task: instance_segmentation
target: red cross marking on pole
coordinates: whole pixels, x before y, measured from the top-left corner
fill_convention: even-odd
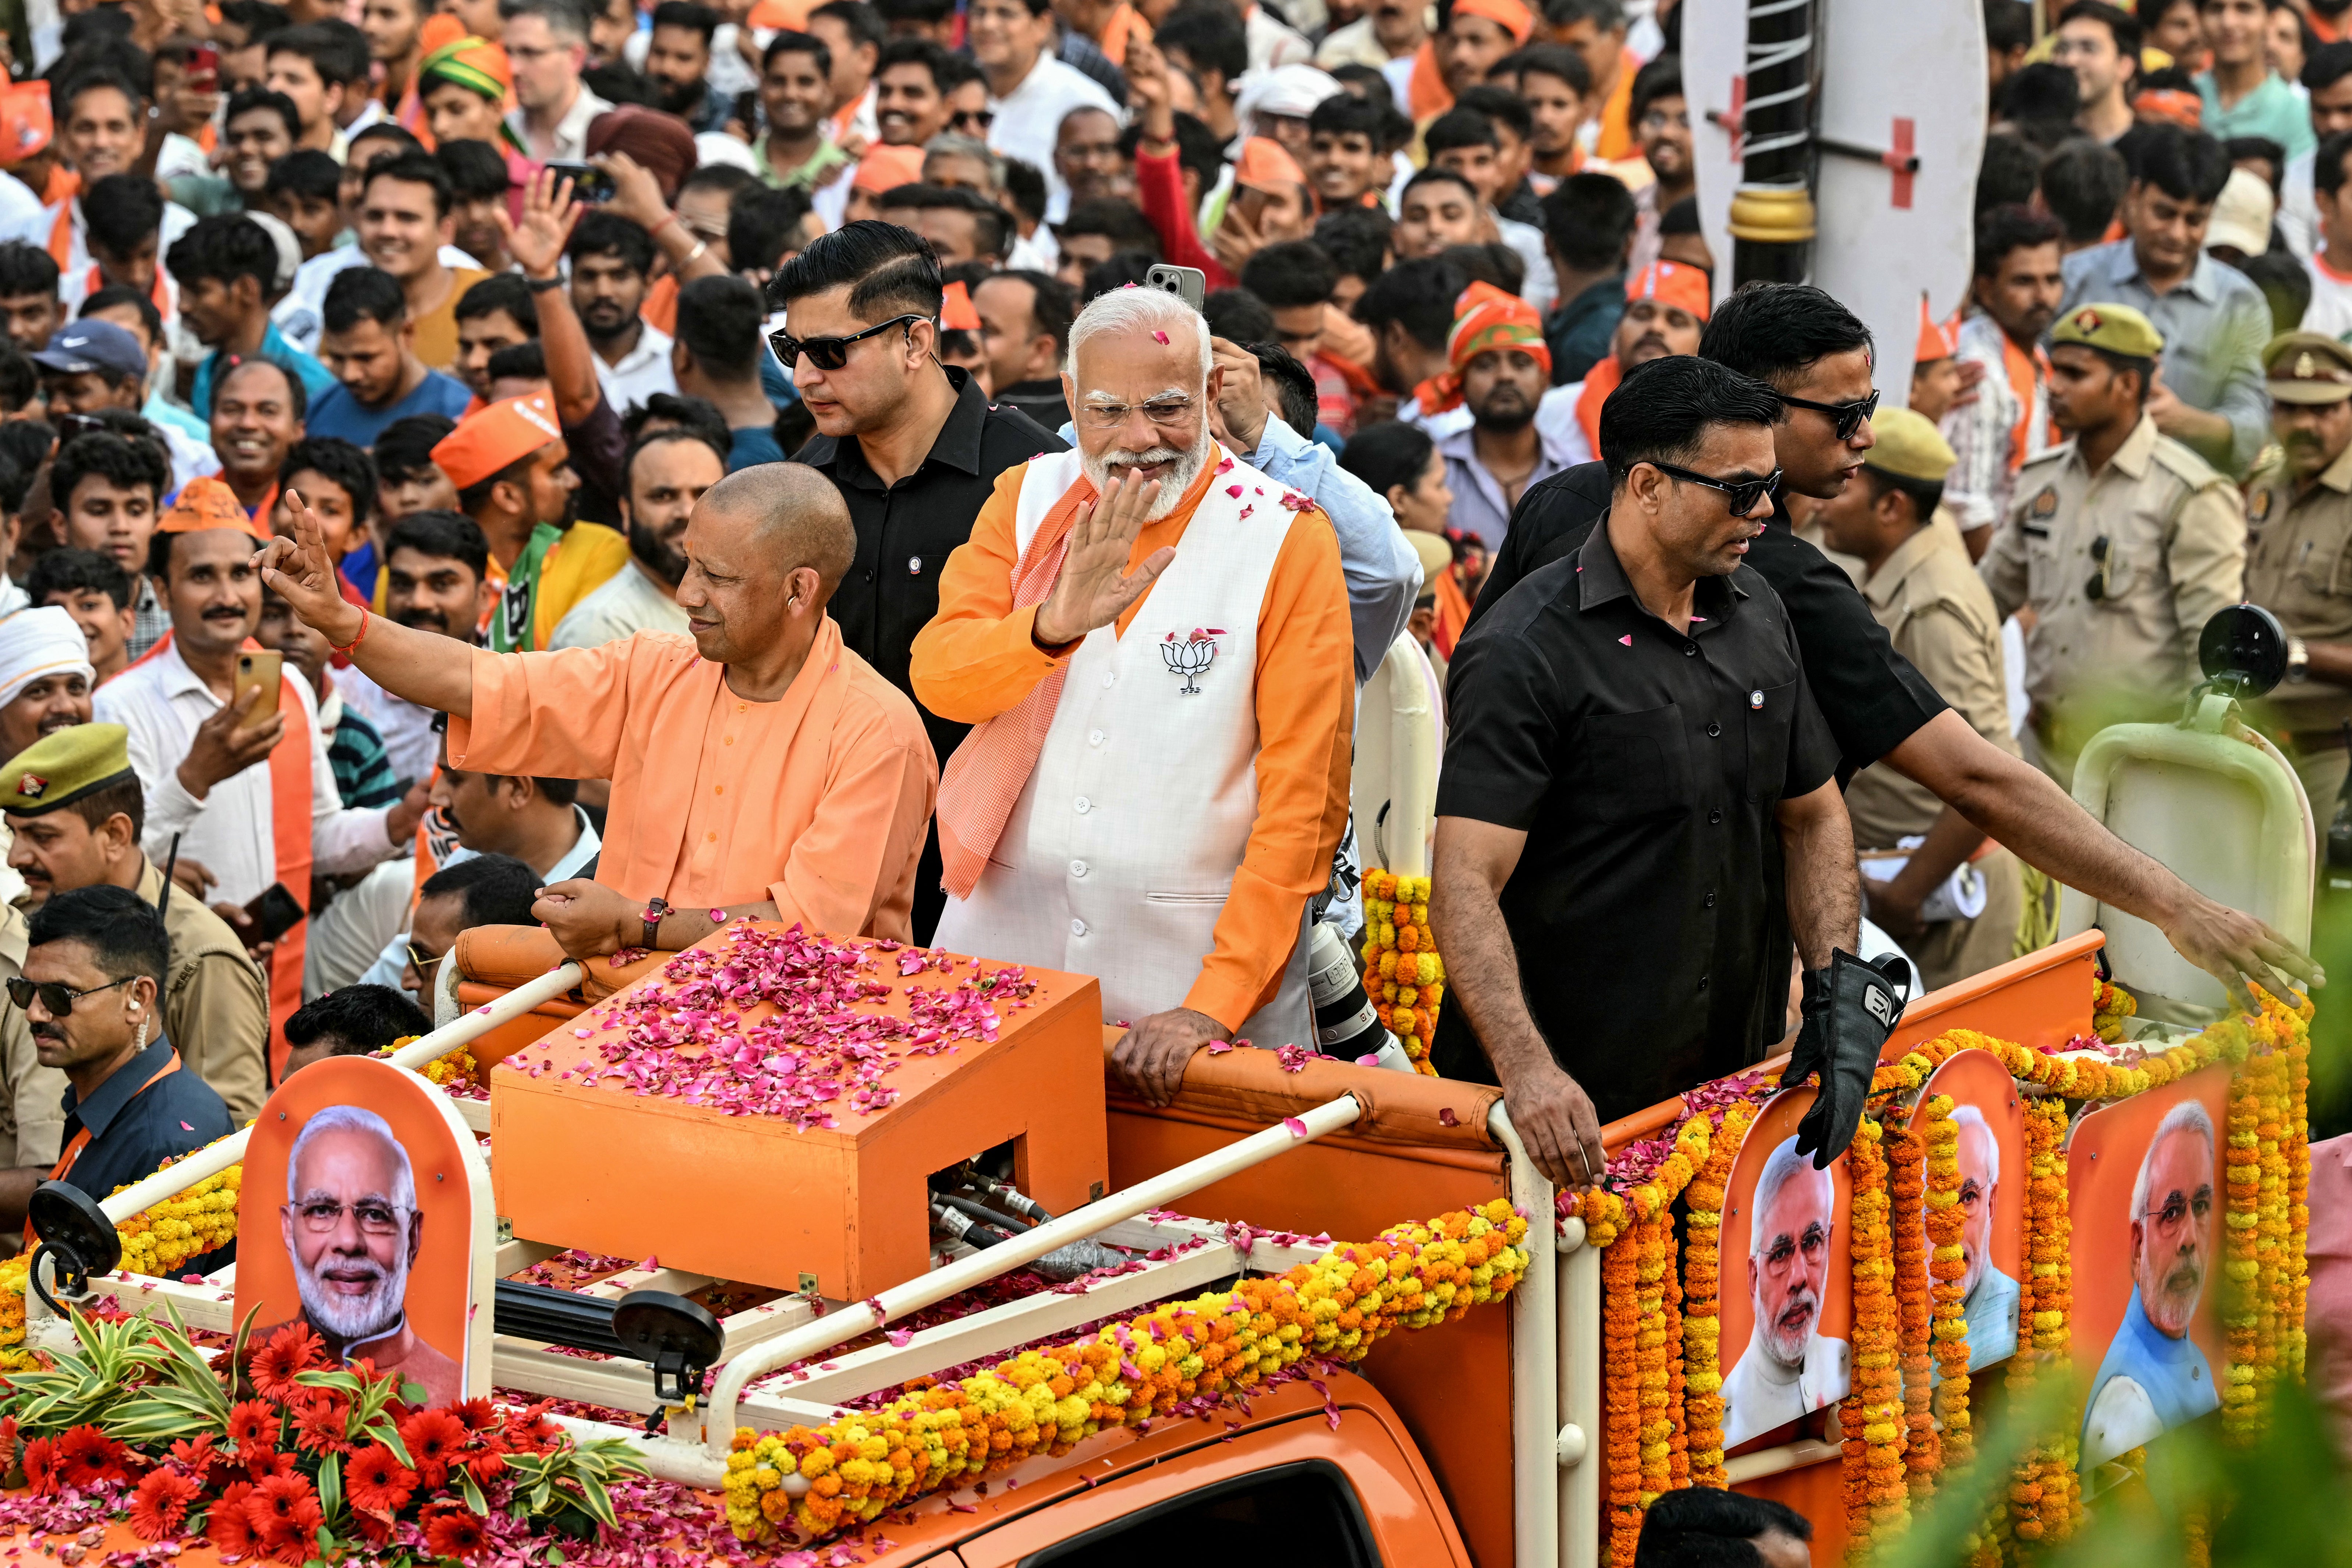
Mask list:
[[[1891,205],[1899,210],[1912,207],[1915,175],[1907,166],[1915,153],[1915,120],[1896,117],[1892,123],[1892,148],[1885,161],[1892,173]]]
[[[1727,115],[1730,158],[1735,164],[1740,163],[1743,156],[1745,100],[1747,85],[1744,75],[1737,75],[1731,80],[1728,110]]]

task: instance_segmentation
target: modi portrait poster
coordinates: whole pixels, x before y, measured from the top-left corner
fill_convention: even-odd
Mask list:
[[[1972,1373],[2007,1359],[2017,1351],[2020,1280],[2024,1271],[2023,1200],[2026,1183],[2022,1104],[2012,1079],[1999,1058],[1986,1050],[1965,1050],[1948,1058],[1922,1088],[1910,1117],[1914,1131],[1924,1129],[1927,1107],[1937,1096],[1949,1096],[1958,1136],[1955,1152],[1959,1175],[1958,1204],[1962,1215],[1963,1310]]]
[[[1728,1449],[1783,1428],[1845,1396],[1850,1383],[1850,1191],[1843,1155],[1821,1171],[1796,1151],[1795,1129],[1816,1095],[1809,1087],[1780,1093],[1764,1106],[1743,1142],[1727,1185],[1721,1237],[1721,1360],[1725,1366],[1724,1447]]]
[[[256,1341],[298,1319],[318,1333],[338,1364],[364,1361],[424,1389],[423,1405],[438,1405],[488,1391],[487,1341],[476,1352],[468,1288],[477,1226],[488,1218],[486,1178],[477,1215],[476,1175],[482,1164],[469,1134],[441,1096],[417,1076],[370,1058],[335,1058],[310,1066],[279,1087],[265,1105],[247,1150],[240,1203],[236,1309],[240,1320],[252,1311]]]

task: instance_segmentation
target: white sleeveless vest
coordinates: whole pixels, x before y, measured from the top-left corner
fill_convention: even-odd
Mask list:
[[[950,897],[934,941],[945,949],[1099,976],[1105,1022],[1133,1021],[1181,1005],[1214,944],[1213,932],[1257,813],[1255,693],[1258,622],[1270,575],[1295,514],[1281,502],[1287,488],[1238,461],[1214,479],[1186,528],[1173,562],[1147,593],[1122,637],[1111,625],[1091,631],[1074,654],[1040,757],[969,900]],[[1314,1043],[1304,917],[1277,995],[1237,1032],[1262,1047]],[[1016,549],[1024,551],[1051,510],[1083,473],[1076,450],[1033,459],[1024,476],[1016,508]],[[1197,629],[1210,636],[1214,654],[1175,657]]]

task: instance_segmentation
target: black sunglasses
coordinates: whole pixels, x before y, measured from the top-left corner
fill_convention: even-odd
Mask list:
[[[1763,479],[1733,480],[1714,479],[1677,466],[1660,462],[1652,462],[1651,466],[1670,476],[1720,491],[1725,495],[1727,507],[1733,516],[1747,517],[1780,482],[1782,471],[1778,468]]]
[[[845,366],[849,348],[857,342],[906,323],[929,321],[932,318],[919,313],[907,313],[849,335],[796,339],[784,329],[769,334],[769,343],[782,364],[789,370],[794,367],[799,358],[805,354],[814,367],[825,371],[838,371]]]
[[[1879,404],[1881,394],[1875,390],[1864,398],[1843,404],[1826,404],[1782,394],[1779,398],[1783,404],[1819,412],[1832,418],[1836,438],[1842,441],[1850,440],[1861,424],[1872,417]]]
[[[77,990],[59,983],[36,983],[18,975],[5,982],[6,994],[20,1010],[27,1010],[37,997],[51,1018],[61,1018],[70,1014],[79,998],[119,987],[138,977],[131,976],[86,990]]]

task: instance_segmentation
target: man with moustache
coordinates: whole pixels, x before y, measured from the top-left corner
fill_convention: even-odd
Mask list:
[[[656,394],[678,391],[671,362],[672,337],[645,320],[643,312],[656,252],[653,241],[639,225],[617,214],[592,209],[582,216],[567,245],[572,303],[594,354],[596,374],[611,407],[625,415]]]
[[[633,445],[625,462],[624,516],[630,546],[630,562],[557,623],[550,647],[593,647],[648,630],[682,634],[689,630],[688,619],[675,599],[688,565],[682,544],[694,505],[725,476],[725,456],[704,431],[674,426],[646,435]]]
[[[22,973],[6,981],[7,1002],[25,1016],[41,1067],[60,1072],[66,1080],[61,1152],[49,1172],[28,1166],[20,1142],[16,1168],[0,1173],[0,1219],[13,1225],[21,1220],[33,1190],[45,1179],[64,1181],[98,1200],[234,1130],[222,1099],[193,1071],[184,1071],[173,1042],[156,1027],[161,992],[169,962],[169,940],[163,917],[135,893],[114,886],[92,886],[50,899],[33,913]],[[188,1264],[190,1271],[205,1272],[226,1260],[226,1249]]]
[[[1755,1185],[1748,1272],[1753,1324],[1748,1345],[1724,1381],[1724,1445],[1727,1448],[1797,1420],[1842,1398],[1849,1388],[1849,1342],[1823,1337],[1817,1330],[1831,1262],[1834,1190],[1829,1172],[1812,1168],[1792,1137],[1775,1147]]]
[[[1611,353],[1595,363],[1583,380],[1547,391],[1538,410],[1538,424],[1558,429],[1573,462],[1591,462],[1599,452],[1600,412],[1608,396],[1633,366],[1671,354],[1695,354],[1711,310],[1709,280],[1700,268],[1658,260],[1634,272],[1626,283],[1626,303],[1612,336]]]
[[[2018,1343],[2020,1284],[1993,1265],[1990,1254],[1993,1215],[2001,1176],[2000,1142],[1982,1109],[1970,1103],[1956,1106],[1951,1116],[1958,1133],[1955,1157],[1961,1175],[1958,1200],[1963,1217],[1962,1244],[1965,1272],[1961,1279],[1970,1371],[1979,1370],[2015,1354]]]
[[[79,635],[70,614],[53,605],[23,609],[0,619],[0,751],[13,756],[58,731],[89,722],[95,679],[86,637],[77,645],[68,632]]]
[[[2135,1179],[2130,1224],[2133,1290],[2085,1404],[2080,1467],[2087,1471],[2221,1405],[2212,1366],[2189,1335],[2212,1258],[2211,1216],[2216,1202],[2216,1142],[2213,1122],[2202,1102],[2185,1099],[2169,1109],[2158,1123]]]
[[[1550,382],[1552,359],[1538,312],[1522,299],[1484,283],[1473,283],[1458,297],[1447,349],[1452,370],[1434,381],[1422,397],[1422,414],[1428,418],[1466,405],[1472,423],[1440,437],[1437,447],[1446,459],[1448,487],[1455,498],[1449,522],[1495,549],[1502,542],[1513,509],[1525,490],[1576,460],[1563,432],[1546,431],[1536,416]]]
[[[1979,308],[1960,325],[1956,358],[1982,371],[1974,398],[1953,407],[1941,425],[1957,458],[1945,493],[1973,556],[1980,558],[2007,507],[2018,470],[2061,438],[2049,413],[2049,358],[2042,342],[2064,294],[2061,260],[2063,229],[2053,217],[2019,206],[2002,206],[1979,219],[1971,300]]]
[[[897,37],[882,47],[875,77],[877,125],[884,144],[921,147],[947,130],[950,113],[949,96],[955,83],[966,77],[955,56],[929,38]]]
[[[338,1105],[313,1113],[297,1135],[289,1159],[288,1200],[282,1211],[282,1238],[293,1268],[301,1310],[295,1320],[318,1331],[339,1366],[365,1358],[379,1375],[389,1373],[425,1388],[423,1405],[446,1405],[464,1397],[462,1366],[418,1335],[405,1316],[405,1289],[422,1242],[422,1223],[410,1157],[382,1117],[358,1106]],[[263,1340],[283,1324],[258,1331]]]
[[[663,0],[653,12],[643,70],[655,93],[654,107],[684,120],[696,133],[723,132],[733,110],[731,100],[709,86],[713,38],[722,21],[719,11],[686,0]]]
[[[1193,1052],[1219,1038],[1309,1039],[1304,931],[1308,900],[1326,886],[1345,818],[1354,688],[1349,595],[1331,524],[1312,500],[1245,465],[1210,434],[1207,413],[1220,389],[1206,321],[1174,295],[1136,288],[1100,295],[1073,322],[1066,386],[1081,448],[1040,458],[1008,471],[941,574],[939,616],[915,638],[909,675],[927,710],[976,728],[956,753],[940,790],[939,833],[950,900],[936,937],[942,946],[1101,975],[1103,1017],[1136,1021],[1113,1050],[1112,1070],[1129,1089],[1162,1105],[1174,1096]]]

